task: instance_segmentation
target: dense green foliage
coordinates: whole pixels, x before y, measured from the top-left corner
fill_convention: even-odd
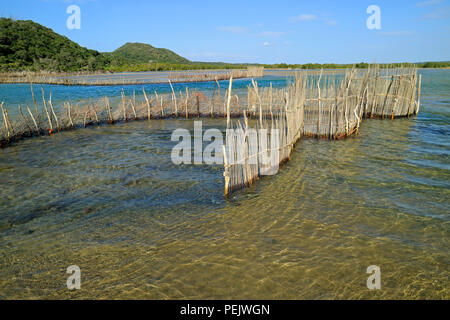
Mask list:
[[[431,62],[419,63],[418,66],[422,68],[450,68],[450,61],[446,61],[444,62]]]
[[[274,64],[240,64],[218,63],[194,62],[189,63],[152,63],[130,64],[126,63],[120,64],[113,64],[108,67],[107,70],[113,72],[121,72],[130,71],[134,72],[145,71],[188,70],[226,69],[244,69],[251,65],[256,65],[263,66],[267,69],[343,69],[355,67],[361,69],[368,68],[369,65],[373,67],[373,64],[364,63],[350,64],[314,64],[310,63],[306,64],[288,64],[284,63]],[[450,62],[426,62],[424,63],[402,63],[382,64],[378,64],[380,67],[385,68],[410,67],[415,66],[421,68],[450,68]]]
[[[89,50],[81,46],[67,38],[56,33],[51,30],[32,21],[15,21],[11,19],[4,18],[0,18],[0,70],[6,71],[27,70],[33,71],[46,70],[67,72],[74,71],[91,71],[105,68],[109,63],[109,59],[100,53],[94,50]]]
[[[128,63],[135,64],[158,63],[166,63],[179,64],[177,63],[185,64],[190,62],[190,61],[167,49],[161,48],[156,48],[148,44],[138,43],[127,43],[110,54],[107,54],[119,59]]]
[[[24,21],[5,18],[0,18],[0,72],[7,71],[45,71],[68,72],[91,71],[109,71],[113,72],[134,71],[192,70],[197,69],[240,69],[245,68],[250,64],[240,64],[192,62],[167,49],[156,48],[148,44],[134,43],[128,43],[111,53],[102,53],[82,47],[69,39],[56,33],[50,29],[32,21]],[[366,68],[370,65],[364,62],[356,64],[289,64],[283,63],[268,65],[260,65],[266,68],[301,69],[335,69],[356,67],[357,68]],[[435,68],[450,67],[450,61],[444,62],[426,62],[414,64],[418,67],[427,68]],[[382,64],[383,67],[413,66],[409,63],[396,63],[394,64]]]
[[[354,67],[363,69],[368,67],[370,64],[363,62],[355,64],[322,64],[314,63],[302,64],[289,64],[283,63],[268,65],[262,65],[266,68],[289,69],[341,69],[350,68]],[[450,68],[450,61],[444,61],[442,62],[433,62],[409,63],[407,62],[403,63],[377,64],[381,67],[386,68],[409,67],[415,66],[419,68]]]

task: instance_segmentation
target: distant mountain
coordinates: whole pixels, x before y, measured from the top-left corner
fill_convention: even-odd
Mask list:
[[[103,69],[109,64],[109,60],[102,54],[97,51],[85,48],[65,37],[56,33],[52,30],[32,21],[15,20],[6,18],[0,18],[0,70],[7,71],[29,70],[34,71],[44,70],[53,71],[89,71]]]
[[[148,44],[140,43],[127,43],[113,52],[112,51],[111,55],[116,58],[121,59],[127,63],[131,64],[150,63],[172,63],[176,64],[183,63],[190,63],[190,61],[183,57],[177,54],[170,50],[162,48],[156,48]]]

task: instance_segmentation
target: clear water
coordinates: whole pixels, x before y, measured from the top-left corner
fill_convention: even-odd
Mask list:
[[[392,120],[364,120],[358,135],[341,141],[322,141],[303,139],[299,142],[291,159],[276,176],[265,177],[250,188],[234,193],[228,200],[223,197],[222,166],[191,165],[175,166],[170,160],[172,129],[180,127],[192,129],[194,122],[180,120],[130,122],[120,125],[90,128],[27,140],[0,151],[0,298],[70,298],[231,299],[388,299],[449,298],[450,160],[450,70],[423,70],[421,111],[416,118]],[[120,94],[119,87],[69,87],[55,86],[53,94],[64,100],[88,99],[107,95],[108,91]],[[29,103],[29,86],[0,85],[0,96],[11,104]],[[77,264],[81,269],[81,290],[69,291],[66,286],[66,267]],[[366,269],[370,264],[381,267],[381,290],[368,291]],[[204,120],[204,129],[223,126],[223,120]]]

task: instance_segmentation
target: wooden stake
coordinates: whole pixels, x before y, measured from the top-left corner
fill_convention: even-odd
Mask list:
[[[421,74],[419,74],[418,92],[417,105],[417,107],[415,111],[415,115],[417,115],[419,111],[420,107],[421,88]]]
[[[122,90],[121,94],[122,100],[122,105],[124,118],[124,122],[125,121],[129,120],[127,118],[126,108],[125,101],[125,95],[123,89]]]
[[[414,75],[410,81],[411,96],[410,100],[408,104],[408,108],[407,115],[409,119],[411,112],[411,107],[413,103],[415,95],[415,88],[417,81],[416,75]]]
[[[228,94],[227,101],[227,111],[226,109],[227,115],[227,128],[229,128],[230,122],[230,110],[231,98],[232,84],[233,78],[231,75],[229,82]]]
[[[45,93],[43,88],[41,87],[43,103],[44,103],[44,107],[48,120],[50,129],[49,130],[50,135],[52,132],[53,134],[53,127],[50,115],[49,114],[46,104],[45,97]]]
[[[90,110],[89,109],[85,112],[84,117],[84,121],[83,119],[84,127],[85,129],[87,126],[87,117]]]
[[[151,118],[151,108],[150,103],[147,96],[144,88],[143,87],[143,92],[145,100],[146,100],[147,108],[147,112],[148,120],[152,119]]]
[[[71,107],[70,103],[66,103],[66,105],[68,113],[69,123],[71,127],[75,127],[74,126],[71,115]]]
[[[3,101],[0,105],[1,111],[2,109],[2,114],[3,116],[5,129],[7,132],[8,139],[9,139],[11,135],[9,129],[7,117],[3,106],[4,106],[4,102]]]
[[[394,119],[395,115],[395,111],[398,101],[398,97],[401,86],[401,82],[402,78],[400,75],[398,82],[398,87],[396,93],[394,97],[394,103],[392,108],[392,112],[391,119]]]
[[[209,98],[210,110],[210,117],[212,118],[214,117],[213,112],[213,98],[211,97]]]
[[[95,119],[98,125],[100,124],[97,112],[95,106],[95,104],[92,104],[92,110],[94,114]],[[89,105],[88,108],[90,109]]]
[[[374,89],[373,96],[373,100],[371,110],[371,118],[375,117],[374,116],[374,109],[376,101],[377,93],[377,88],[379,76],[379,70],[378,65],[375,70],[376,70],[376,76]]]
[[[388,87],[387,91],[383,105],[381,117],[383,120],[384,116],[384,113],[386,104],[391,88],[394,81],[394,76],[392,76],[391,81]]]
[[[112,114],[110,105],[108,97],[105,96],[105,106],[107,110],[109,118],[110,125],[111,124],[115,123],[114,122]]]
[[[49,106],[53,116],[55,120],[57,129],[60,130],[60,128],[59,124],[58,119],[54,111],[52,104],[52,92],[50,92],[49,102]]]
[[[224,175],[225,183],[224,194],[226,197],[229,193],[229,184],[230,180],[229,173],[229,166],[227,158],[226,149],[225,145],[223,145],[222,148],[223,148],[224,164]]]
[[[200,109],[199,94],[197,91],[197,88],[195,91],[196,100],[197,110],[197,116],[199,119],[200,115]]]
[[[187,120],[189,116],[188,115],[188,106],[189,90],[187,86],[186,87],[186,92],[185,107],[186,118]]]
[[[321,100],[320,93],[321,95],[320,86],[320,82],[322,77],[323,69],[321,69],[321,70],[318,82],[317,81],[318,95],[318,125],[317,134],[319,139],[320,137],[320,126],[321,108]]]
[[[269,110],[271,115],[271,119],[273,119],[272,107],[273,99],[273,93],[272,82],[270,82],[269,97]]]
[[[175,117],[178,117],[178,113],[177,102],[176,96],[171,82],[170,79],[168,80],[172,91],[172,103],[174,104],[175,110]]]
[[[39,135],[40,131],[38,125],[28,105],[27,108],[27,109],[34,124],[37,132]]]
[[[132,101],[132,99],[130,99],[130,104],[131,104],[134,117],[134,120],[137,120],[137,116],[135,108],[135,105],[133,101],[134,99],[135,101],[134,97]]]
[[[262,128],[262,102],[258,92],[257,82],[256,84],[253,78],[252,80],[252,84],[257,98],[259,103],[259,117],[260,125]]]
[[[221,102],[221,98],[220,89],[220,85],[216,76],[215,80],[217,84],[218,88],[218,103],[220,106]]]
[[[30,82],[30,86],[33,102],[35,109],[36,117],[38,122],[40,123],[40,119],[37,106],[36,99],[35,99],[33,87],[32,82]]]

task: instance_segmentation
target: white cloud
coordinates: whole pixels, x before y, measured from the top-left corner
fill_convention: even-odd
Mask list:
[[[226,32],[237,33],[243,33],[247,32],[247,28],[246,27],[238,26],[220,26],[216,28],[217,30]]]
[[[301,14],[301,15],[293,17],[290,18],[291,22],[306,21],[311,21],[317,19],[317,16],[313,14]]]
[[[267,41],[266,40],[263,44],[263,46],[267,47],[270,46],[270,43]]]
[[[289,21],[293,23],[311,21],[317,20],[325,23],[332,26],[337,25],[338,22],[336,20],[326,17],[329,15],[325,14],[321,15],[311,14],[301,14],[297,16],[295,16],[290,18]]]
[[[416,4],[417,7],[424,7],[432,5],[435,5],[441,3],[442,0],[429,0],[425,1],[417,3]]]

